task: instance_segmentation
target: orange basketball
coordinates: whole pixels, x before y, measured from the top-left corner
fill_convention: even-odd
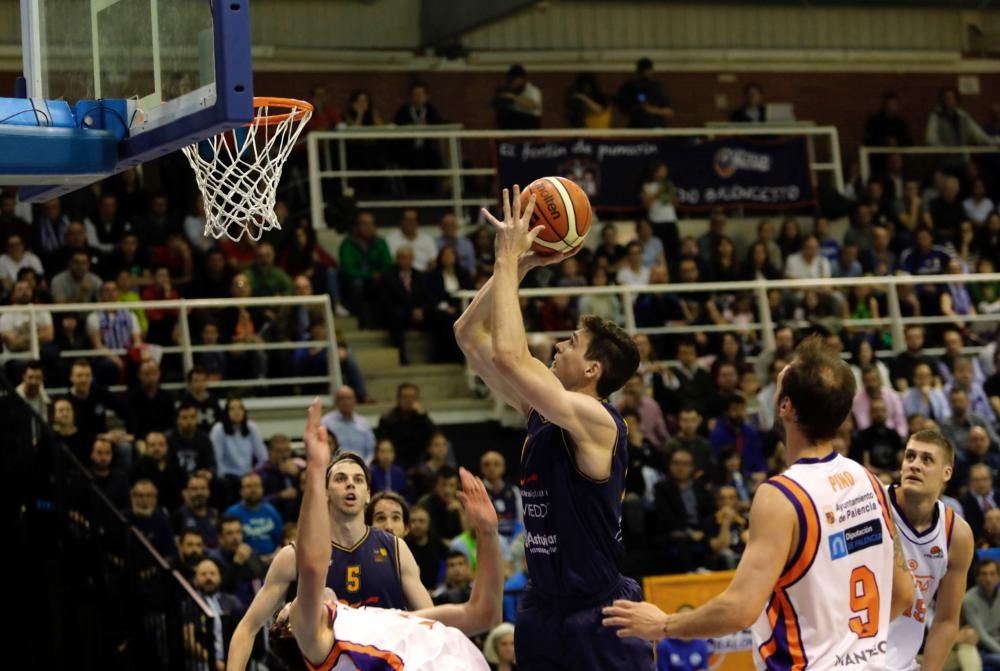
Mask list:
[[[591,226],[591,206],[586,193],[574,182],[563,177],[545,177],[536,180],[521,192],[521,207],[525,208],[532,193],[537,198],[531,220],[531,229],[541,225],[545,226],[533,243],[532,251],[541,255],[550,255],[569,251],[581,245]]]

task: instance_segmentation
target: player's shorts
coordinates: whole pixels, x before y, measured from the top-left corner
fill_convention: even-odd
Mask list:
[[[610,669],[625,669],[640,671],[652,671],[654,667],[652,643],[636,638],[618,638],[615,628],[604,627],[602,609],[617,599],[641,601],[643,597],[639,585],[632,579],[623,577],[613,589],[585,604],[569,602],[533,589],[529,584],[517,614],[515,639],[517,666],[520,671],[564,670],[583,671],[606,671]]]

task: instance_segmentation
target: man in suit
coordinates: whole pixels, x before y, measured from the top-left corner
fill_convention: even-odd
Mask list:
[[[405,345],[405,330],[409,328],[423,328],[425,320],[425,308],[427,300],[426,280],[424,275],[413,267],[414,253],[409,247],[401,247],[396,254],[396,264],[387,271],[382,279],[381,306],[392,343],[399,351],[401,365],[405,365],[409,363]]]
[[[222,582],[221,571],[215,560],[207,558],[197,564],[194,577],[194,586],[211,611],[212,617],[207,624],[212,630],[213,650],[201,651],[202,655],[213,661],[209,668],[224,669],[226,656],[233,632],[245,609],[238,598],[231,594],[224,593],[220,590]],[[198,641],[199,637],[193,635],[184,637],[189,641]],[[189,623],[185,627],[194,630],[197,624]],[[197,642],[192,645],[201,646]]]
[[[977,543],[983,538],[984,530],[984,520],[986,511],[1000,506],[1000,497],[997,496],[993,486],[993,478],[991,468],[986,463],[977,463],[969,468],[969,491],[960,499],[963,509],[963,516],[970,525]]]
[[[707,558],[707,542],[704,528],[714,510],[712,498],[705,486],[694,478],[694,457],[686,448],[678,448],[670,456],[668,478],[655,485],[655,509],[657,525],[654,547],[663,550],[666,573],[684,573],[704,565]]]

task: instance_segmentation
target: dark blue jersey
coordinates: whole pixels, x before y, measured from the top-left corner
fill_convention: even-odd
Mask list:
[[[408,610],[402,587],[399,559],[398,540],[395,536],[379,529],[368,527],[365,535],[353,548],[344,548],[331,542],[331,559],[327,575],[327,586],[334,590],[338,599],[352,606],[370,606]]]
[[[528,436],[522,452],[521,487],[526,535],[526,561],[532,589],[557,598],[578,599],[596,598],[615,588],[621,579],[619,568],[624,551],[621,532],[622,503],[628,459],[627,446],[627,429],[617,409],[604,403],[618,430],[611,452],[612,465],[609,477],[603,481],[596,481],[582,474],[576,466],[574,447],[569,433],[549,422],[533,409],[528,415]]]

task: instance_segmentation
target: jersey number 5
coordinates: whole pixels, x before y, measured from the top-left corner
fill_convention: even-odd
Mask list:
[[[859,638],[867,638],[875,636],[878,632],[880,602],[877,584],[873,573],[867,566],[860,566],[853,570],[850,577],[850,605],[852,612],[858,613],[848,621],[849,627]]]
[[[351,565],[347,567],[346,574],[346,588],[348,592],[357,592],[360,588],[360,580],[359,576],[360,572],[360,565]]]

